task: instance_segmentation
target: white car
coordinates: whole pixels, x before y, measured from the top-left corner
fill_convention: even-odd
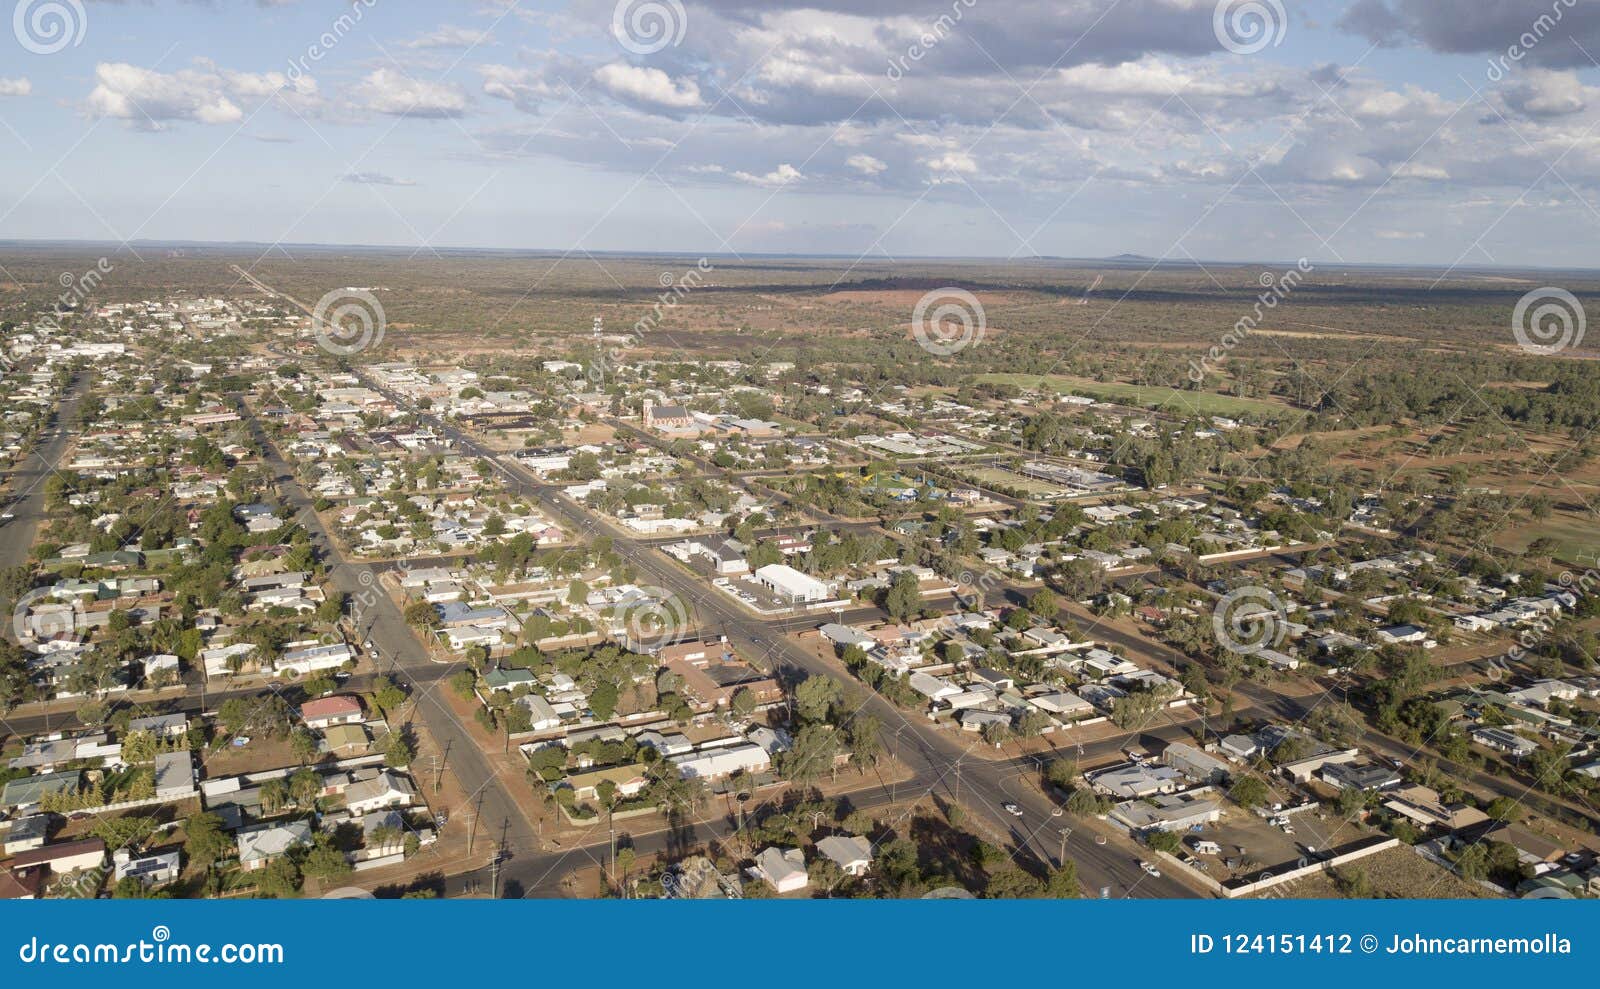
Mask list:
[[[1140,866],[1146,873],[1153,877],[1160,877],[1162,872],[1152,863],[1148,861],[1141,861]]]
[[[1003,809],[1012,816],[1019,818],[1023,816],[1023,811],[1017,804],[1008,802],[1003,805]]]

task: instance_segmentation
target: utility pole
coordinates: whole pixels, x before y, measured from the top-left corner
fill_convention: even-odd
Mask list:
[[[470,811],[466,813],[467,820],[468,842],[468,848],[467,853],[469,857],[472,856],[475,832],[475,821],[474,816]]]
[[[1068,827],[1064,827],[1060,829],[1060,850],[1058,856],[1058,868],[1064,867],[1066,861],[1065,854],[1066,841],[1072,832],[1072,828]]]

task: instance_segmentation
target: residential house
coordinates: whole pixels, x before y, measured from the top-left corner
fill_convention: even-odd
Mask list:
[[[775,847],[769,847],[755,856],[755,865],[748,870],[750,877],[767,882],[778,894],[785,894],[805,889],[809,883],[803,852],[799,849],[781,850]]]
[[[45,845],[13,856],[7,866],[13,870],[44,866],[55,876],[102,866],[105,860],[106,848],[104,841],[99,838],[89,838],[82,840]]]
[[[817,851],[826,858],[835,863],[846,876],[862,876],[869,870],[872,858],[872,845],[865,837],[832,835],[817,842]]]
[[[353,816],[359,816],[380,809],[410,806],[417,795],[415,787],[408,778],[392,770],[384,769],[371,776],[352,783],[345,792],[346,807]]]
[[[302,720],[308,728],[320,730],[337,725],[360,723],[363,719],[363,711],[360,699],[347,695],[333,695],[309,701],[302,705],[301,712]]]
[[[309,822],[301,820],[264,824],[240,830],[235,835],[241,867],[248,872],[266,867],[272,860],[282,856],[294,848],[312,845],[312,828]]]

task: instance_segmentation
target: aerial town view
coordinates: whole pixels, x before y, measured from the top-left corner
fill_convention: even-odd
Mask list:
[[[1600,344],[1585,318],[1600,297],[1600,8],[1579,0],[946,0],[134,3],[19,0],[0,74],[0,900],[1032,900],[1348,901],[1600,899]],[[1182,928],[1185,953],[1251,949]]]

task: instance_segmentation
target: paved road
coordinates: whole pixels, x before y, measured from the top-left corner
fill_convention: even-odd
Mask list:
[[[26,564],[38,529],[45,516],[45,480],[58,469],[70,440],[69,424],[74,420],[88,386],[86,378],[81,376],[68,387],[66,396],[44,425],[42,433],[33,451],[19,468],[12,472],[7,501],[15,499],[6,509],[16,517],[0,526],[0,569]]]
[[[379,652],[379,665],[411,688],[415,715],[420,717],[469,797],[471,821],[486,852],[498,843],[526,849],[538,848],[538,839],[528,820],[505,788],[509,785],[526,785],[522,780],[502,781],[440,692],[445,688],[438,680],[451,669],[432,662],[424,646],[405,622],[401,611],[379,585],[377,572],[367,565],[347,563],[312,508],[312,502],[253,415],[243,409],[283,499],[311,534],[313,544],[328,565],[332,586],[346,593],[356,621],[367,628],[366,634]],[[451,828],[468,811],[457,809],[451,816]]]
[[[893,746],[895,756],[926,784],[923,790],[959,800],[1015,846],[1018,857],[1051,864],[1057,857],[1060,841],[1052,804],[1044,795],[1010,786],[1010,777],[985,761],[968,758],[972,745],[981,743],[953,737],[921,719],[908,717],[891,703],[852,680],[840,677],[841,671],[774,629],[774,623],[744,611],[724,594],[678,568],[650,547],[620,530],[607,527],[616,551],[636,569],[642,581],[666,588],[693,607],[702,627],[710,627],[728,636],[739,652],[780,675],[827,675],[843,679],[847,707],[878,717],[888,735],[901,740]],[[1139,869],[1135,856],[1113,844],[1097,845],[1089,835],[1079,834],[1068,839],[1066,855],[1076,861],[1081,879],[1091,891],[1105,890],[1110,897],[1191,897],[1197,894],[1171,877],[1152,878]],[[537,501],[571,533],[593,531],[597,521],[586,510],[518,467],[508,467],[492,451],[467,434],[409,403],[358,370],[362,383],[386,396],[399,407],[416,414],[462,449],[496,463],[511,491]],[[1002,809],[1009,801],[1023,808],[1021,820]]]

